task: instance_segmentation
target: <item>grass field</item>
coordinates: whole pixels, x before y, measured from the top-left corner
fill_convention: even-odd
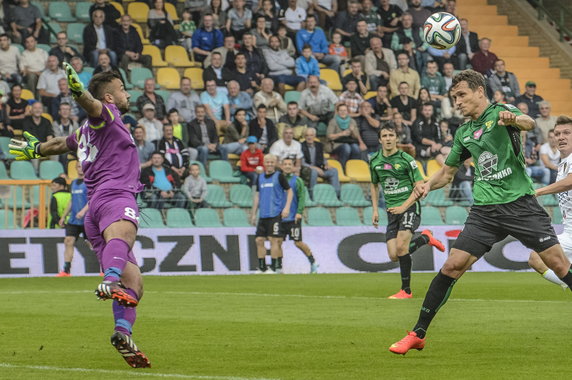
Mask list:
[[[534,273],[468,273],[456,286],[448,303],[440,312],[430,329],[425,350],[411,352],[404,357],[388,353],[388,346],[402,337],[414,324],[426,289],[434,274],[413,274],[414,300],[386,300],[386,296],[397,290],[400,278],[396,274],[146,277],[146,294],[139,307],[134,339],[151,360],[153,369],[138,370],[130,369],[108,342],[113,326],[110,302],[98,302],[92,292],[100,278],[48,278],[0,279],[0,379],[108,379],[112,377],[128,379],[153,378],[238,380],[271,379],[499,379],[567,379],[570,372],[570,323],[572,312],[572,295],[545,281]]]

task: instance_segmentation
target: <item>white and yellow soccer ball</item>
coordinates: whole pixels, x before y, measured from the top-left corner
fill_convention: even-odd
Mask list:
[[[436,12],[429,17],[425,22],[424,27],[424,39],[428,44],[437,49],[448,49],[456,45],[461,36],[461,28],[459,20],[452,14],[445,12]]]

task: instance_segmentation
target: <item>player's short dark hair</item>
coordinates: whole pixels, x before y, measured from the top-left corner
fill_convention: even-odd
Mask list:
[[[381,134],[383,130],[388,130],[392,132],[396,135],[398,135],[394,126],[388,123],[383,123],[378,132],[378,139],[381,138]]]
[[[572,126],[572,118],[566,115],[559,115],[556,121],[555,127],[559,125],[571,124]]]
[[[122,78],[119,75],[112,71],[105,72],[99,73],[93,76],[89,84],[88,90],[92,95],[95,99],[102,100],[109,85],[113,80],[118,79],[123,82]]]
[[[462,71],[453,77],[451,88],[455,88],[459,83],[463,81],[467,82],[468,86],[472,91],[476,91],[481,86],[486,92],[486,84],[484,76],[480,73],[471,69],[467,69]]]

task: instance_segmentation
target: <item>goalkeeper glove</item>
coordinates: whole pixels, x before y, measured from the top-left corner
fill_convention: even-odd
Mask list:
[[[63,64],[68,82],[68,85],[74,99],[80,98],[85,90],[83,84],[80,80],[76,72],[70,64],[65,61]]]
[[[23,132],[23,136],[26,141],[11,139],[9,146],[9,153],[15,156],[17,161],[24,160],[28,160],[42,157],[39,150],[40,144],[39,140],[34,136],[27,132]]]

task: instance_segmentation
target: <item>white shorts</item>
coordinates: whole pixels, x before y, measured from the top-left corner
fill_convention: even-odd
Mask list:
[[[572,263],[572,233],[568,232],[564,232],[561,234],[557,235],[557,237],[562,247],[565,254]]]

